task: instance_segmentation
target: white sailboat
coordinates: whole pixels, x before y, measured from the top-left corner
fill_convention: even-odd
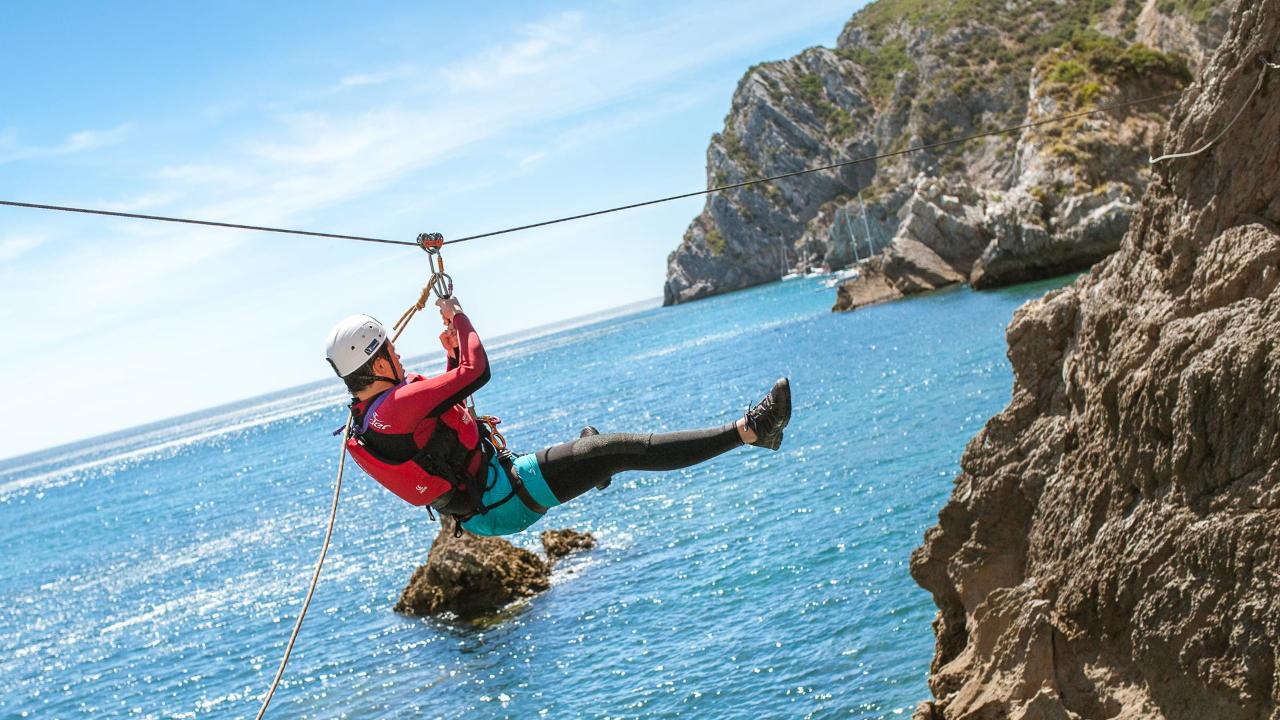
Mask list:
[[[860,274],[857,266],[851,266],[832,274],[824,283],[825,288],[834,288],[850,280],[857,278]]]

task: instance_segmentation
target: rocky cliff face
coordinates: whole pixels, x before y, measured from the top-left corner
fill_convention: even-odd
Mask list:
[[[1078,3],[1053,0],[957,0],[946,3],[880,0],[854,15],[833,49],[813,48],[791,59],[755,66],[739,83],[723,131],[714,135],[706,157],[709,187],[943,141],[1075,111],[1178,90],[1221,34],[1227,11],[1218,4],[1196,0],[1098,0]],[[775,280],[803,258],[814,265],[838,269],[919,238],[901,234],[916,210],[951,215],[940,222],[962,229],[971,247],[949,259],[943,247],[928,247],[947,262],[947,282],[966,280],[988,287],[1084,267],[1115,249],[1146,181],[1145,156],[1172,100],[1006,135],[713,194],[669,259],[664,302],[671,304]],[[902,292],[915,286],[890,273],[872,280]],[[945,187],[940,194],[965,199],[958,214],[938,202],[937,182]],[[910,246],[890,267],[910,267],[921,249]]]
[[[1073,284],[1019,310],[1007,332],[1015,379],[1012,400],[967,446],[952,496],[912,559],[912,574],[939,606],[930,686],[935,697],[916,712],[923,719],[1161,718],[1280,719],[1280,329],[1280,69],[1265,70],[1258,57],[1280,49],[1280,0],[1252,0],[1238,5],[1221,46],[1175,109],[1161,153],[1195,149],[1239,118],[1218,144],[1204,154],[1159,164],[1119,250]]]

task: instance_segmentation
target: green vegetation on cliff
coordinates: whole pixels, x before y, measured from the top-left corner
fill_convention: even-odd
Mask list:
[[[719,255],[723,254],[727,246],[725,238],[717,228],[712,227],[705,234],[705,240],[708,247],[714,255]]]
[[[1177,12],[1185,15],[1194,23],[1198,25],[1204,23],[1215,9],[1222,4],[1220,0],[1162,0],[1158,6],[1161,12],[1166,14]]]
[[[1002,0],[876,0],[855,15],[850,24],[862,29],[872,44],[879,45],[903,25],[935,34],[944,34],[954,29],[977,24],[1009,29],[1032,54],[1056,47],[1069,40],[1074,33],[1095,23],[1104,13],[1113,8],[1118,0],[1065,0],[1049,3]],[[1182,4],[1211,4],[1213,0],[1170,0]]]
[[[865,46],[857,46],[839,50],[838,54],[842,57],[857,63],[865,70],[872,99],[878,102],[887,99],[893,91],[895,80],[899,73],[916,71],[916,65],[907,50],[906,39],[898,38],[873,48]]]
[[[939,36],[952,34],[951,41],[937,46],[938,55],[950,65],[988,67],[993,63],[1003,67],[1005,72],[1028,72],[1041,55],[1070,42],[1079,34],[1088,31],[1118,3],[1124,4],[1125,32],[1131,32],[1135,13],[1131,0],[1065,0],[1058,2],[1043,2],[998,0],[877,0],[855,15],[850,26],[863,30],[867,46],[842,49],[844,56],[861,63],[878,78],[883,78],[883,66],[897,72],[913,61],[907,48],[904,33],[909,30],[922,32],[938,41]],[[1165,0],[1182,5],[1213,5],[1212,0]]]
[[[1077,33],[1069,42],[1041,58],[1040,66],[1046,82],[1045,89],[1048,94],[1061,100],[1069,100],[1073,107],[1082,108],[1091,104],[1110,86],[1139,79],[1181,87],[1190,81],[1191,73],[1186,61],[1180,57],[1155,50],[1140,43],[1126,44],[1115,38],[1089,30]]]

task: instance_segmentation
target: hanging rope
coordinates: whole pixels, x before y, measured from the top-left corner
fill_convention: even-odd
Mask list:
[[[441,245],[454,244],[567,222],[576,220],[749,186],[812,173],[825,171],[922,151],[966,143],[975,140],[1019,131],[1044,125],[1169,99],[1178,96],[1180,92],[1171,92],[1091,109],[1013,126],[974,134],[950,140],[914,146],[903,149],[776,175],[749,180],[570,216],[442,241]],[[407,246],[422,245],[416,242],[351,235],[295,230],[282,228],[103,210],[67,206],[0,200],[0,205],[15,207],[217,227]]]
[[[346,443],[351,431],[352,417],[348,415],[347,423],[342,436],[341,453],[328,524],[321,551],[314,570],[310,585],[296,621],[279,667],[256,716],[256,720],[262,719],[273,696],[280,683],[316,588],[322,567],[329,549],[335,524],[345,466],[346,452]]]
[[[262,719],[273,696],[280,683],[317,585],[322,567],[327,555],[336,521],[336,516],[347,455],[347,443],[350,438],[354,419],[349,413],[342,434],[340,459],[330,514],[321,551],[315,567],[309,587],[279,667],[256,716],[256,720]],[[396,342],[418,311],[424,309],[433,292],[440,299],[451,297],[453,286],[451,278],[445,273],[440,248],[443,238],[439,233],[420,234],[418,244],[427,252],[433,269],[432,276],[423,288],[417,301],[407,309],[394,326],[390,342]],[[498,433],[497,438],[505,448],[505,442]],[[474,404],[470,405],[474,415]]]
[[[1214,137],[1198,149],[1187,152],[1163,155],[1159,157],[1149,159],[1149,164],[1153,165],[1167,160],[1191,157],[1198,155],[1208,150],[1221,140],[1240,118],[1244,111],[1248,107],[1263,85],[1268,69],[1280,69],[1280,65],[1269,62],[1264,55],[1258,58],[1263,67],[1253,90],[1226,126]]]

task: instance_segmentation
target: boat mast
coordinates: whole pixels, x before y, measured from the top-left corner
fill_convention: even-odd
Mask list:
[[[855,264],[860,263],[860,258],[858,253],[856,237],[852,229],[851,223],[848,216],[847,210],[844,214],[845,225],[851,240],[853,251],[855,258]]]
[[[866,214],[865,204],[861,196],[861,192],[859,189],[858,193],[858,197],[861,209],[862,218],[869,246],[869,250],[873,255],[875,252],[874,245],[871,236]]]

